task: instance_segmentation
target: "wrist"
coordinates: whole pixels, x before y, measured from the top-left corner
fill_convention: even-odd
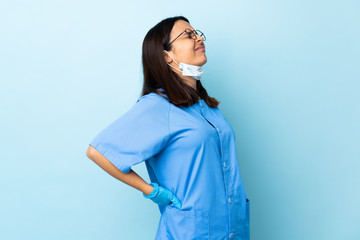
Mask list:
[[[148,195],[154,190],[154,186],[150,185],[151,184],[146,184],[146,186],[144,186],[144,188],[142,192],[144,193],[142,194]]]
[[[143,195],[145,198],[151,198],[154,197],[158,192],[159,187],[157,183],[151,183],[149,184],[149,188],[151,191],[149,191],[150,193],[148,193],[148,191],[145,193],[144,191]],[[148,194],[146,194],[147,192]],[[151,189],[152,189],[152,190]]]

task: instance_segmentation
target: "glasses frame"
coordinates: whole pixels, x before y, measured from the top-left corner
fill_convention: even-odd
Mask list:
[[[207,40],[206,39],[205,34],[199,30],[193,30],[188,28],[186,29],[178,35],[175,39],[171,41],[168,45],[169,46],[178,38],[185,32],[188,34],[192,33],[190,32],[195,33],[193,34],[195,35],[189,35],[191,36],[193,40],[197,40],[197,35],[202,36],[204,40],[203,41]],[[194,38],[193,36],[194,36],[196,37]],[[189,32],[187,31],[191,31]],[[199,33],[201,34],[198,34]]]

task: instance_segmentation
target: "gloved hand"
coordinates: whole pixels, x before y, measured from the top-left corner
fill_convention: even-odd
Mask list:
[[[150,199],[154,202],[160,205],[167,205],[173,203],[174,205],[177,209],[181,209],[181,204],[178,198],[169,190],[160,186],[156,183],[150,183],[150,185],[154,187],[153,191],[148,195],[143,194],[144,197]]]

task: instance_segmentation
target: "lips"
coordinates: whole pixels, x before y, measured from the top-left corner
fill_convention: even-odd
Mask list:
[[[202,46],[197,47],[195,50],[195,51],[199,50],[203,50],[204,52],[205,48],[205,47],[201,45]]]

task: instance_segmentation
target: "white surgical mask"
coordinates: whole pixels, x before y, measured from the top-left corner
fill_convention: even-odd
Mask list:
[[[203,74],[203,68],[199,66],[187,64],[182,62],[180,62],[180,64],[175,61],[169,53],[165,50],[163,51],[166,51],[173,60],[178,64],[180,69],[177,68],[173,66],[168,63],[167,63],[169,66],[174,68],[180,71],[181,71],[183,76],[190,76],[198,80],[200,80]]]

